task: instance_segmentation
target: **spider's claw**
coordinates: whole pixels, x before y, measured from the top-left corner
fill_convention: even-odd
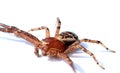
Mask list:
[[[110,52],[115,53],[117,52],[113,50],[109,50]]]
[[[57,22],[60,23],[62,22],[60,20],[58,16],[57,18]]]
[[[36,52],[33,53],[38,57],[41,57],[41,55],[40,55]]]
[[[5,28],[11,27],[2,23],[0,23],[0,26],[4,27]]]
[[[113,53],[117,52],[108,48],[106,48],[107,50]]]
[[[99,65],[104,71],[105,69],[102,65]]]
[[[73,65],[74,64],[70,65],[74,72],[75,73],[76,73],[76,71]]]

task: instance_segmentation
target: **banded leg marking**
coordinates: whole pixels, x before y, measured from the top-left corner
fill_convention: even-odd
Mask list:
[[[91,56],[93,58],[97,65],[99,65],[102,69],[106,69],[101,65],[100,65],[95,56],[95,55],[84,47],[80,45],[80,41],[76,41],[76,42],[69,46],[67,50],[66,48],[66,51],[63,53],[67,54],[72,52],[78,48],[80,49]]]
[[[55,34],[55,37],[58,37],[59,35],[60,30],[61,26],[61,22],[59,18],[57,18],[57,26]]]
[[[46,38],[49,38],[50,36],[50,31],[48,27],[42,26],[37,28],[33,28],[29,30],[28,31],[28,32],[32,31],[41,30],[45,29],[46,33]]]
[[[80,45],[77,46],[83,51],[88,54],[93,58],[97,65],[99,65],[102,69],[106,69],[101,65],[100,65],[96,58],[94,54],[82,46]]]
[[[99,44],[105,48],[107,50],[111,52],[115,53],[115,51],[110,49],[104,45],[101,41],[88,39],[83,39],[79,41],[82,42],[87,42]]]

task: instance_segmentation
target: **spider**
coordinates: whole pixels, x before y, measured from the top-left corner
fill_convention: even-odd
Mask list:
[[[33,35],[29,33],[14,26],[10,26],[2,23],[0,23],[0,30],[1,32],[12,33],[16,35],[18,37],[22,38],[27,41],[31,43],[35,46],[34,54],[38,57],[40,57],[39,52],[39,48],[41,51],[43,56],[48,56],[57,58],[55,57],[57,57],[62,59],[66,61],[72,68],[75,73],[75,68],[74,68],[72,60],[67,56],[68,55],[64,53],[66,49],[65,44],[56,38],[54,37],[50,37],[49,30],[49,29],[45,27],[41,27],[42,29],[46,29],[47,34],[46,32],[46,38],[42,39],[41,41],[36,37]]]
[[[65,31],[60,33],[61,23],[60,19],[58,17],[57,20],[57,27],[54,38],[55,38],[60,41],[64,43],[64,51],[62,51],[63,57],[61,54],[62,58],[63,59],[68,62],[68,63],[72,68],[74,71],[75,73],[75,69],[74,69],[72,60],[70,60],[70,58],[66,55],[73,52],[77,49],[79,48],[80,49],[92,57],[98,66],[99,66],[103,69],[106,69],[101,65],[100,65],[94,54],[85,48],[84,46],[80,45],[80,43],[85,42],[94,43],[99,44],[105,48],[107,50],[114,53],[116,52],[112,50],[105,46],[101,41],[97,40],[93,40],[85,38],[83,39],[79,39],[77,35],[74,33],[69,31]],[[32,31],[41,30],[45,29],[46,33],[46,38],[50,38],[50,32],[48,27],[42,26],[41,27],[33,28],[28,31],[28,32]],[[52,46],[53,44],[53,46],[57,45],[58,46],[56,42],[53,42]],[[54,48],[52,51],[59,50],[56,48]],[[55,54],[53,51],[52,54]],[[47,41],[47,42],[51,43],[48,41]]]
[[[105,69],[102,65],[101,66],[95,57],[94,54],[85,48],[81,45],[79,44],[82,42],[90,42],[100,44],[108,50],[112,52],[116,52],[114,51],[109,49],[103,44],[99,41],[95,40],[85,39],[79,40],[78,36],[75,33],[67,31],[63,32],[59,34],[61,25],[61,22],[59,18],[57,18],[57,24],[58,22],[57,28],[55,34],[55,36],[53,37],[50,36],[50,32],[48,27],[43,26],[38,28],[34,28],[28,31],[40,30],[45,29],[46,33],[46,37],[44,39],[40,40],[36,37],[30,33],[29,33],[14,26],[9,26],[5,24],[1,23],[0,24],[1,28],[0,26],[0,31],[8,33],[13,33],[18,37],[22,38],[33,44],[35,47],[35,48],[34,52],[37,57],[40,57],[41,55],[39,55],[39,48],[42,52],[43,57],[44,56],[57,57],[62,59],[68,63],[70,65],[74,72],[76,72],[72,61],[67,54],[71,53],[72,52],[78,48],[79,48],[88,54],[93,57],[93,58],[97,64],[98,65],[103,69]]]

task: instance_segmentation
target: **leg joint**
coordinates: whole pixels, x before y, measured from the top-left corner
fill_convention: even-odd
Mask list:
[[[96,43],[100,44],[102,42],[100,41],[96,41]]]
[[[60,26],[57,26],[57,29],[60,29]]]
[[[94,56],[94,54],[92,53],[90,53],[90,56]]]

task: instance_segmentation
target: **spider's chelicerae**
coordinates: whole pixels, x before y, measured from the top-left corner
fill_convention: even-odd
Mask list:
[[[102,65],[101,66],[95,57],[94,54],[85,48],[84,46],[80,45],[81,42],[85,42],[96,43],[102,45],[105,49],[110,51],[114,53],[115,51],[108,49],[102,42],[97,40],[83,39],[79,40],[78,36],[75,33],[67,31],[59,33],[60,32],[61,22],[59,18],[57,18],[57,24],[58,22],[57,28],[55,34],[55,36],[54,37],[50,37],[50,32],[48,28],[44,26],[37,28],[30,29],[29,31],[33,31],[38,30],[45,29],[46,33],[46,35],[45,39],[42,39],[41,42],[38,38],[31,34],[25,31],[19,29],[19,28],[12,26],[10,26],[0,23],[0,31],[9,33],[13,33],[18,37],[20,37],[26,40],[31,43],[35,46],[35,50],[34,52],[37,57],[40,57],[39,52],[39,48],[42,52],[42,55],[45,56],[57,57],[62,59],[66,61],[72,68],[74,72],[76,72],[72,61],[67,54],[68,54],[79,48],[80,49],[91,56],[95,61],[97,64],[98,65],[103,69],[105,69]]]

